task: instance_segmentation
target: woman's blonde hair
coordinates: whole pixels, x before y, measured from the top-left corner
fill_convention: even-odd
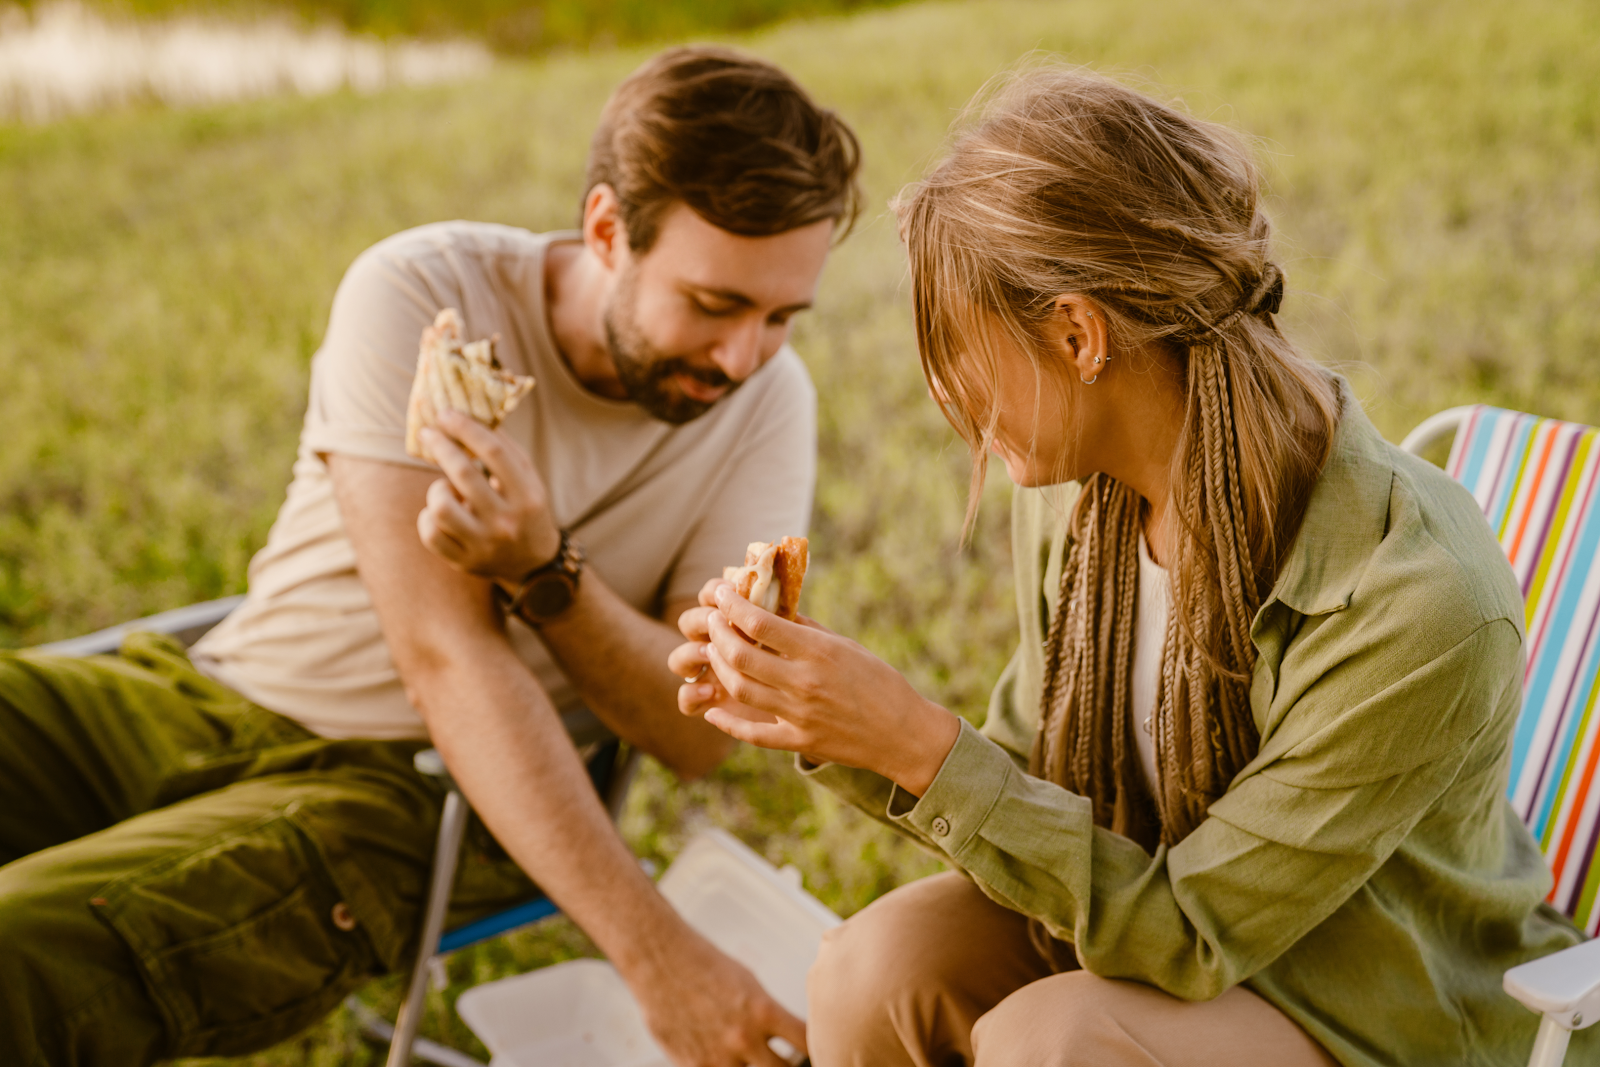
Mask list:
[[[1186,408],[1172,474],[1172,606],[1155,715],[1159,778],[1153,799],[1143,784],[1129,711],[1141,522],[1145,501],[1103,473],[1087,478],[1071,516],[1058,611],[1049,639],[1042,717],[1032,770],[1092,800],[1096,821],[1147,845],[1178,842],[1195,828],[1260,745],[1247,697],[1256,655],[1249,631],[1295,535],[1340,414],[1332,378],[1300,356],[1274,325],[1284,278],[1269,257],[1270,225],[1258,204],[1259,176],[1240,137],[1100,75],[1045,64],[1003,78],[962,121],[947,157],[895,203],[911,262],[915,322],[923,368],[946,414],[973,450],[972,519],[997,421],[996,343],[1027,353],[1044,383],[1075,373],[1048,345],[1057,297],[1080,293],[1097,303],[1118,352],[1145,349],[1172,361],[1184,381]]]

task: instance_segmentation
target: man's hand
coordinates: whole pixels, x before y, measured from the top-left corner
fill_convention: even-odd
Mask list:
[[[440,414],[437,429],[422,430],[423,447],[446,475],[429,486],[425,506],[417,518],[417,531],[425,547],[468,573],[513,584],[520,582],[530,571],[556,557],[561,536],[550,515],[547,489],[528,457],[505,436],[454,410]]]
[[[687,939],[679,940],[671,957],[648,969],[637,968],[626,976],[640,1006],[645,1022],[660,1046],[679,1067],[785,1067],[786,1062],[766,1044],[771,1037],[781,1037],[801,1053],[807,1052],[805,1024],[771,998],[747,969],[727,956],[691,930]]]

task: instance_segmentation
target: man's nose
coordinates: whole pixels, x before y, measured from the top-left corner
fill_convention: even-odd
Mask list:
[[[752,315],[740,323],[727,334],[720,338],[712,354],[714,362],[734,382],[743,382],[760,367],[762,360],[761,344],[763,320],[758,316]]]

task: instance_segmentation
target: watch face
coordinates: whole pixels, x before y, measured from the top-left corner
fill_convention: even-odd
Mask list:
[[[564,612],[573,602],[573,590],[566,575],[551,573],[538,577],[524,595],[523,602],[525,612],[536,619],[552,619]]]

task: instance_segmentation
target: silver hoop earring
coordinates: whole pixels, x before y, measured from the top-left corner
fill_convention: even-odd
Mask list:
[[[1098,379],[1098,374],[1091,379],[1083,379],[1080,374],[1080,383],[1087,385],[1093,385]]]

